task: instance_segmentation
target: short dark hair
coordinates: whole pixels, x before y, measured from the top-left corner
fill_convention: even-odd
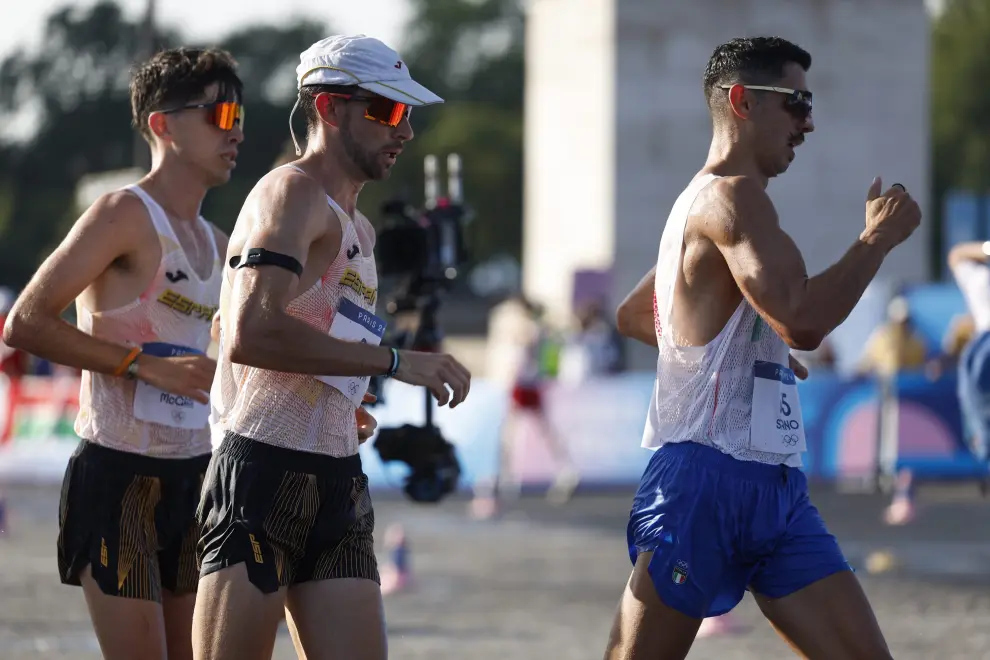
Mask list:
[[[340,94],[354,94],[359,88],[355,85],[321,85],[307,85],[302,87],[299,92],[299,107],[306,119],[307,136],[312,135],[321,122],[315,104],[315,97],[321,93]]]
[[[717,47],[708,62],[704,75],[704,91],[709,108],[713,108],[721,90],[720,85],[734,83],[766,85],[776,82],[784,76],[784,66],[789,63],[796,63],[806,71],[811,67],[811,54],[790,41],[777,37],[754,37],[752,38],[735,38]]]
[[[133,125],[149,142],[152,138],[147,123],[151,112],[181,107],[202,96],[208,86],[215,83],[219,85],[218,100],[242,100],[243,84],[235,71],[237,63],[228,52],[215,48],[204,49],[180,47],[161,51],[135,68],[131,76],[130,89]]]

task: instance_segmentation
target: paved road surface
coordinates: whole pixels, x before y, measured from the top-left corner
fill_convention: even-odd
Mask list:
[[[497,660],[514,659],[599,660],[614,609],[629,569],[625,554],[623,528],[629,495],[583,495],[564,508],[554,508],[533,497],[513,502],[498,522],[476,522],[467,517],[464,500],[451,500],[438,507],[421,507],[381,496],[378,501],[380,530],[401,519],[410,539],[411,559],[417,583],[411,591],[386,598],[392,659]],[[816,500],[859,572],[896,657],[905,660],[990,660],[990,503],[975,497],[974,487],[923,489],[917,523],[904,528],[888,528],[879,522],[883,501],[871,496],[816,493]],[[0,540],[0,658],[7,660],[71,659],[94,660],[100,657],[79,590],[59,585],[55,576],[54,546],[57,493],[54,488],[32,489],[7,489],[10,534]],[[759,660],[793,657],[762,620],[756,606],[747,598],[734,614],[743,631],[733,636],[698,640],[689,656],[692,660]],[[890,548],[898,558],[892,570],[871,576],[865,567],[872,552]],[[295,658],[284,630],[274,657],[279,660]]]

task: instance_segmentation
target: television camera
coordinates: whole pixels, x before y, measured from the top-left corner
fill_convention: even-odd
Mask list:
[[[401,349],[434,352],[440,350],[443,336],[437,317],[443,297],[468,259],[463,230],[472,217],[463,201],[460,156],[451,153],[447,159],[447,195],[440,197],[437,157],[430,154],[424,158],[425,206],[419,212],[400,200],[387,201],[382,210],[385,220],[375,242],[382,279],[394,279],[399,282],[384,308],[393,318],[383,344]],[[425,387],[425,420],[423,426],[408,424],[395,428],[380,428],[374,446],[383,462],[400,461],[410,468],[403,490],[415,502],[436,503],[456,489],[461,471],[454,446],[444,438],[433,422],[433,396]],[[382,377],[371,378],[369,390],[382,404]]]

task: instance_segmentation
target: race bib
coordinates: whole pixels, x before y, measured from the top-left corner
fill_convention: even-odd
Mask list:
[[[782,454],[800,453],[806,451],[805,435],[795,376],[790,368],[771,362],[758,361],[755,363],[750,436],[750,448],[754,450]]]
[[[134,402],[134,417],[139,420],[176,428],[199,430],[207,427],[210,409],[209,405],[200,403],[187,397],[166,392],[139,380],[136,384]],[[156,343],[143,344],[143,353],[157,357],[172,357],[190,354],[204,354],[195,349],[164,343]]]
[[[331,325],[329,335],[340,340],[371,344],[376,346],[380,344],[385,332],[386,322],[347,299],[343,299]],[[360,406],[369,384],[369,376],[318,376],[317,380],[332,386],[346,396],[356,407]]]

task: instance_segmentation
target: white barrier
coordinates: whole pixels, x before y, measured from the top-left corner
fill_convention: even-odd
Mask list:
[[[544,397],[549,417],[572,454],[584,484],[621,484],[637,482],[649,454],[639,446],[648,398],[652,390],[651,374],[627,374],[574,385],[549,384]],[[78,379],[26,378],[19,385],[18,403],[11,405],[12,388],[8,382],[0,384],[1,415],[13,412],[10,438],[0,441],[0,481],[59,483],[67,461],[79,440],[72,432],[78,397]],[[456,446],[463,473],[461,487],[468,488],[477,480],[495,475],[499,436],[508,404],[506,392],[486,380],[474,380],[468,400],[453,411],[445,407],[434,409],[434,422],[448,440]],[[511,470],[522,483],[548,483],[557,469],[534,429],[523,423],[519,424]],[[371,409],[381,427],[421,424],[424,418],[424,390],[389,381],[384,394],[385,403]],[[401,464],[383,465],[374,449],[374,437],[360,448],[365,470],[374,487],[398,487],[406,471]]]

